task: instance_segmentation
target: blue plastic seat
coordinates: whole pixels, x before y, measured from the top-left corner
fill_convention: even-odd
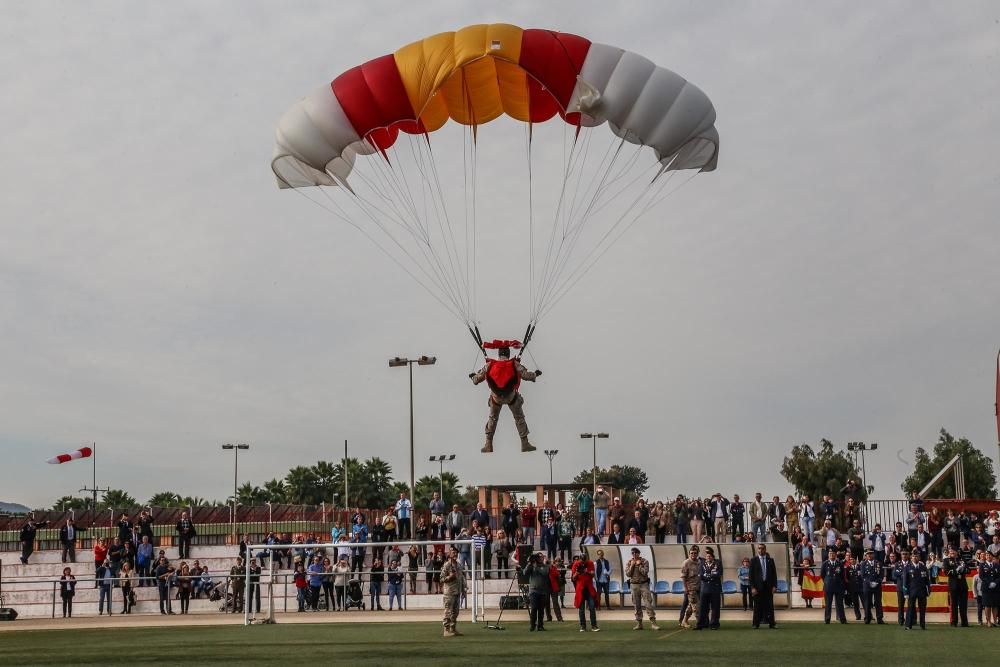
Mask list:
[[[783,594],[787,593],[789,589],[788,582],[785,580],[778,580],[776,589],[777,593]]]
[[[736,582],[731,580],[725,580],[722,586],[722,590],[723,594],[733,594],[738,592],[738,587]]]
[[[609,594],[621,594],[621,587],[620,583],[616,580],[611,580],[609,583]]]
[[[667,581],[661,580],[656,582],[653,592],[655,594],[666,594],[670,593],[670,583]]]
[[[671,588],[671,593],[679,595],[685,594],[685,590],[683,581],[674,581]]]

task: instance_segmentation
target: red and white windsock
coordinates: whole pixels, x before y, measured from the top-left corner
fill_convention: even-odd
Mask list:
[[[89,447],[83,447],[71,453],[61,454],[52,458],[47,461],[50,464],[61,464],[72,460],[90,457],[93,453],[93,450]]]

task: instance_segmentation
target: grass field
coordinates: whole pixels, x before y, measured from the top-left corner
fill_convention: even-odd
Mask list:
[[[753,630],[746,625],[731,624],[718,631],[680,631],[669,625],[658,631],[632,632],[630,623],[616,622],[603,624],[601,633],[579,633],[576,623],[550,624],[546,633],[529,633],[525,623],[510,623],[502,633],[460,623],[465,636],[442,640],[440,625],[427,623],[309,624],[258,626],[216,626],[23,631],[0,633],[0,665],[123,665],[161,663],[184,666],[233,664],[252,665],[305,664],[386,665],[450,664],[454,663],[580,665],[611,660],[622,665],[670,662],[676,664],[763,664],[778,665],[844,662],[856,665],[933,664],[996,665],[1000,648],[1000,630],[977,627],[955,629],[942,625],[930,625],[927,631],[906,631],[899,626],[825,625],[814,623],[788,623],[775,630]]]

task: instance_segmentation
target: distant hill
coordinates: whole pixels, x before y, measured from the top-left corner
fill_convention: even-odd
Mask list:
[[[29,507],[24,506],[20,504],[14,503],[0,502],[0,513],[13,514],[25,514],[31,511]]]

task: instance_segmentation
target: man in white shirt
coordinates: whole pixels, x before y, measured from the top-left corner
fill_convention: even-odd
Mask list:
[[[399,499],[395,505],[395,513],[398,520],[397,531],[400,539],[410,539],[411,535],[410,524],[410,517],[412,506],[411,502],[407,497],[406,492],[400,492]]]

